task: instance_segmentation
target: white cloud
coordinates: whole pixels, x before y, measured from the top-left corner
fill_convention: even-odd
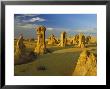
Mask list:
[[[46,21],[45,19],[38,17],[36,17],[31,19],[28,21],[33,22],[37,21],[41,22]]]
[[[47,20],[39,17],[34,17],[36,18],[32,18],[28,20],[22,20],[22,21],[27,23],[30,22],[36,22],[34,21],[42,22]]]
[[[41,14],[22,14],[16,15],[15,13],[15,22],[18,23],[18,22],[25,23],[34,22],[38,21],[36,22],[41,22],[46,21],[46,19],[38,17],[40,16],[37,16]],[[28,19],[26,18],[29,17]]]
[[[48,31],[53,31],[55,29],[53,28],[47,28]]]

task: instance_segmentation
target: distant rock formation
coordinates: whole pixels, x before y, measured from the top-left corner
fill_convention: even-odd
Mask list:
[[[86,36],[85,41],[86,39],[86,44],[89,44],[91,39],[91,36]]]
[[[51,34],[51,37],[50,35],[47,41],[48,44],[53,45],[58,43],[57,39],[55,38],[54,34]]]
[[[73,43],[73,39],[70,37],[69,36],[66,40],[66,44],[68,45],[72,45]]]
[[[66,40],[67,42],[66,35],[67,33],[65,31],[61,33],[61,39],[59,44],[58,45],[58,46],[65,47],[66,45]]]
[[[85,36],[81,33],[79,33],[79,34],[78,47],[81,48],[85,48]]]
[[[96,45],[97,41],[97,37],[93,36],[91,36],[90,43],[95,43]]]
[[[73,38],[73,44],[78,44],[79,40],[78,42],[79,38],[79,35],[77,33]]]
[[[77,63],[74,71],[72,75],[75,76],[96,76],[97,74],[97,64],[96,60],[97,60],[95,55],[92,53],[86,50],[84,50],[80,55],[80,56]]]

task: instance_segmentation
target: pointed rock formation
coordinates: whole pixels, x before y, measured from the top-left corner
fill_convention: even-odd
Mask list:
[[[48,38],[48,44],[53,45],[58,43],[57,39],[55,38],[54,34],[50,34],[52,35]]]
[[[21,34],[17,42],[15,51],[15,55],[18,60],[22,55],[23,55],[25,50],[25,46],[23,42],[23,35]]]
[[[87,36],[85,40],[86,40],[86,44],[89,44],[90,42],[91,36]]]
[[[72,75],[77,76],[96,76],[97,74],[97,69],[96,56],[92,53],[86,50],[84,50],[80,55],[80,56],[77,63],[74,71]]]

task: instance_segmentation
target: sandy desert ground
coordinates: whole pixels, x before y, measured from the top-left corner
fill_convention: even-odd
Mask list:
[[[71,76],[74,71],[77,62],[81,52],[85,49],[87,49],[93,53],[95,53],[97,56],[97,47],[96,43],[89,43],[91,44],[86,44],[87,47],[85,48],[79,48],[75,47],[72,45],[68,45],[65,47],[59,47],[55,45],[53,46],[47,45],[47,50],[48,48],[49,52],[43,55],[37,56],[37,58],[31,59],[19,59],[19,60],[15,58],[14,62],[15,62],[14,68],[14,72],[15,76]],[[34,41],[24,41],[24,43],[26,46],[26,52],[28,53],[34,50],[35,46],[36,46],[36,42]],[[14,44],[16,48],[16,44],[17,40],[15,40],[14,42]],[[42,68],[42,70],[39,69]]]

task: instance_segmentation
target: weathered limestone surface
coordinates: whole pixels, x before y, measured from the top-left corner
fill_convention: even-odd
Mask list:
[[[90,43],[97,43],[97,37],[91,36]]]
[[[58,43],[58,42],[54,35],[52,34],[48,39],[48,44],[49,44],[53,45]]]
[[[37,42],[36,47],[34,51],[36,53],[39,55],[40,54],[44,54],[46,51],[45,36],[45,34],[46,28],[43,26],[38,26],[36,29],[37,38]]]
[[[79,38],[79,35],[75,35],[73,38],[73,44],[78,44],[79,40],[78,42]]]
[[[79,38],[78,47],[80,48],[84,48],[85,46],[85,36],[81,33],[79,33]]]
[[[61,47],[65,47],[66,43],[66,32],[62,32],[61,35],[61,40],[60,45]]]
[[[68,45],[72,45],[73,43],[73,39],[70,37],[69,36],[66,40],[66,44]]]
[[[16,65],[25,63],[29,61],[31,61],[36,58],[37,58],[37,57],[36,53],[35,55],[33,51],[28,51],[30,52],[27,51],[28,47],[27,49],[23,42],[24,40],[23,41],[23,37],[21,34],[17,42],[15,50],[14,59],[14,64]]]
[[[75,44],[76,43],[75,39],[75,35],[74,37],[73,35],[72,44]]]
[[[15,51],[15,55],[18,60],[22,55],[23,55],[25,50],[25,46],[23,42],[23,35],[21,34],[17,42]]]
[[[77,63],[74,71],[72,75],[77,76],[96,76],[97,74],[97,67],[96,56],[92,53],[86,50],[84,50],[80,55],[80,56]]]
[[[91,36],[88,36],[84,39],[86,40],[86,44],[89,44],[91,39]]]

